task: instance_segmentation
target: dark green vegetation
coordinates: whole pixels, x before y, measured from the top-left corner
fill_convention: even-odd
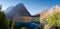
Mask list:
[[[0,29],[9,29],[8,23],[5,15],[4,12],[1,11],[1,6],[0,8]]]

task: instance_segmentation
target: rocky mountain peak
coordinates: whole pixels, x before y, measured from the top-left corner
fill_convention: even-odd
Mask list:
[[[48,10],[49,9],[45,8],[40,12],[38,13],[43,14],[47,12]]]
[[[7,17],[11,18],[18,17],[27,16],[31,16],[27,9],[26,8],[23,3],[20,3],[18,4],[11,9],[11,11],[7,12],[10,14],[7,14]],[[9,9],[8,8],[8,10],[9,10]]]
[[[40,18],[45,18],[46,17],[47,18],[53,14],[55,12],[59,12],[60,14],[60,7],[57,5],[54,6],[49,10],[46,12],[44,9],[40,14]]]

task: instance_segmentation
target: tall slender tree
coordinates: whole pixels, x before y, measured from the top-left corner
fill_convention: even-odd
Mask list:
[[[1,11],[2,7],[2,5],[0,5],[0,29],[8,29],[8,26],[6,22],[6,18],[4,12]]]

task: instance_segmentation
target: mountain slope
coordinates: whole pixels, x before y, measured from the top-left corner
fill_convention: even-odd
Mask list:
[[[18,17],[25,16],[32,16],[30,14],[25,7],[23,3],[19,3],[21,4],[18,4],[12,8],[12,9],[9,13],[8,11],[9,15],[8,13],[7,16],[9,18],[17,17],[20,16]]]
[[[9,13],[12,9],[14,6],[11,6],[7,8],[4,12],[5,14],[9,14]]]

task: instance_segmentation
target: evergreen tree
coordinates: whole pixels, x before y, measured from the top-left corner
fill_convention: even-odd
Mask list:
[[[2,6],[1,8],[2,4],[0,7],[0,29],[8,29],[8,25],[6,21],[6,18],[4,12],[1,11]]]

